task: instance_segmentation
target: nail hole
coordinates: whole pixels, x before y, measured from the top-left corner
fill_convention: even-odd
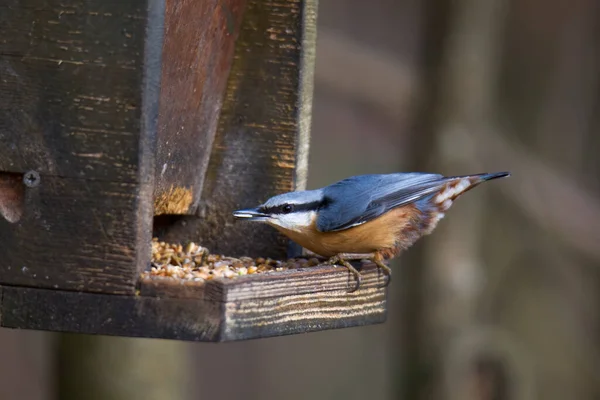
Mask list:
[[[34,171],[29,171],[24,174],[23,178],[23,182],[26,186],[31,187],[35,187],[39,185],[40,181],[40,176],[38,172]]]

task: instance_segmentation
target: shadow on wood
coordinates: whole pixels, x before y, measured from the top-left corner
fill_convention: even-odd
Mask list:
[[[270,227],[233,224],[232,210],[257,205],[272,196],[305,185],[305,170],[297,176],[298,166],[306,167],[308,139],[307,127],[310,123],[310,111],[312,92],[312,72],[314,64],[316,0],[290,0],[282,4],[248,0],[229,78],[198,213],[200,218],[190,216],[179,220],[160,234],[160,239],[169,242],[188,240],[200,242],[214,252],[234,256],[287,258],[288,240]]]
[[[171,279],[152,279],[141,282],[139,294],[134,296],[106,295],[16,287],[4,287],[3,291],[0,323],[2,327],[138,337],[175,339],[193,341],[228,341],[261,338],[364,325],[384,322],[386,317],[386,289],[380,287],[386,279],[373,264],[363,264],[363,283],[360,290],[352,293],[346,292],[354,286],[353,276],[343,267],[323,266],[253,275],[223,280],[217,279],[201,284],[191,282],[188,286]]]
[[[193,214],[198,206],[232,60],[234,47],[239,31],[246,0],[207,0],[203,1],[187,0],[166,0],[165,35],[163,53],[160,111],[159,110],[154,214]]]

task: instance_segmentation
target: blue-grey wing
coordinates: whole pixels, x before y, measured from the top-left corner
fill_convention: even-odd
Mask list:
[[[450,179],[438,174],[422,173],[398,173],[394,174],[374,175],[363,175],[346,179],[324,188],[324,196],[327,203],[319,213],[317,220],[317,229],[322,232],[339,231],[367,222],[394,208],[414,202],[437,192]]]

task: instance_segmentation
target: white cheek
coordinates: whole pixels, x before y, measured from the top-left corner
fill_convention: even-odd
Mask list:
[[[288,229],[292,229],[292,225],[290,220],[284,216],[280,216],[282,217],[270,219],[274,224],[282,227]]]
[[[295,231],[299,231],[306,227],[311,225],[313,219],[314,213],[305,213],[299,214],[295,213],[297,214],[282,215],[276,218],[271,218],[270,221],[272,224],[277,225],[286,229]]]

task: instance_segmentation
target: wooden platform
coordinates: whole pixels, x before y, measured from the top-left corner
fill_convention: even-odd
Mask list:
[[[184,283],[168,278],[154,278],[141,281],[139,290],[133,295],[113,295],[6,286],[0,288],[1,298],[0,327],[96,334],[216,342],[261,338],[380,323],[386,320],[386,288],[380,288],[385,278],[373,264],[362,264],[363,284],[358,291],[351,293],[346,292],[354,285],[354,279],[345,268],[325,265],[301,269],[244,276],[231,279],[217,279],[201,284],[191,281]]]

